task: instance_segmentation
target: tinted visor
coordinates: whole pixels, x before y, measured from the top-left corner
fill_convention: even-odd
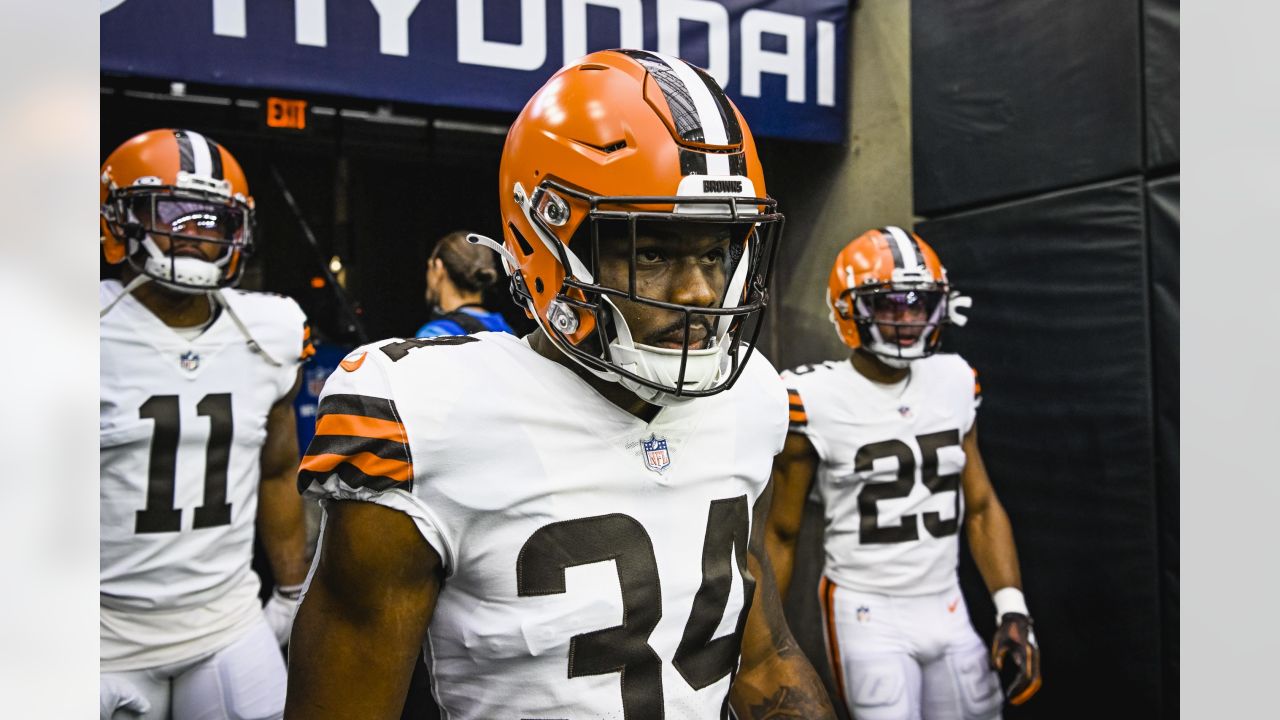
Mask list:
[[[148,231],[156,234],[199,241],[209,241],[233,245],[245,245],[249,222],[248,209],[232,202],[221,202],[175,196],[151,195],[132,199],[131,208],[134,215],[147,226]]]
[[[910,290],[908,291],[880,292],[871,295],[870,300],[871,313],[877,322],[910,323],[924,324],[931,321],[944,296],[940,290]]]

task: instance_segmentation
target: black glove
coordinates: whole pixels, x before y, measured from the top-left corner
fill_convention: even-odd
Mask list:
[[[1003,671],[1007,655],[1013,662],[1013,679],[1006,684],[1006,696],[1011,704],[1020,705],[1035,695],[1041,685],[1040,651],[1036,642],[1032,619],[1022,613],[1008,612],[1002,616],[1000,626],[994,636],[991,649],[991,660],[993,668]]]

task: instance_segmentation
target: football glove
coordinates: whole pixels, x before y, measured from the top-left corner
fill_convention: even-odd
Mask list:
[[[303,584],[287,586],[275,586],[272,595],[264,606],[264,614],[268,623],[281,646],[288,644],[294,618],[298,608],[300,596]]]
[[[1007,612],[1002,615],[1000,625],[994,636],[991,649],[991,665],[997,670],[1004,669],[1006,659],[1011,659],[1016,672],[1006,687],[1006,696],[1011,704],[1020,705],[1032,697],[1041,687],[1040,664],[1040,653],[1035,637],[1032,620],[1025,613]]]
[[[140,716],[150,711],[151,703],[134,685],[123,679],[109,675],[100,675],[100,718],[113,718],[118,711],[122,711]]]

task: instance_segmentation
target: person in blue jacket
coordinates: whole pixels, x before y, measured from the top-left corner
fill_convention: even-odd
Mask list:
[[[484,247],[467,242],[467,231],[455,231],[444,236],[437,243],[427,264],[425,300],[431,309],[431,319],[417,331],[416,338],[426,338],[447,335],[465,335],[481,331],[514,332],[500,313],[487,310],[482,304],[483,292],[499,278],[494,252]]]

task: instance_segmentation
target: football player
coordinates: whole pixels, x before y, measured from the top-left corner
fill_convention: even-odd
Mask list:
[[[523,339],[504,333],[387,341],[357,349],[326,384],[317,434],[302,462],[299,485],[327,505],[321,545],[294,630],[286,718],[398,718],[415,658],[424,652],[443,716],[454,718],[726,718],[731,703],[739,717],[833,717],[823,686],[786,627],[762,545],[771,461],[785,439],[786,390],[765,358],[749,359],[764,306],[767,277],[782,221],[766,191],[752,137],[742,117],[710,76],[682,60],[644,51],[596,52],[559,71],[532,97],[509,131],[500,165],[499,192],[505,243],[475,238],[500,252],[518,298],[541,328]]]
[[[292,299],[234,290],[253,242],[253,203],[241,166],[223,146],[193,131],[165,129],[138,134],[111,153],[101,170],[102,249],[108,262],[122,266],[122,281],[106,280],[100,286],[101,717],[106,718],[268,718],[282,715],[286,680],[282,653],[306,571],[302,506],[295,488],[297,445],[292,403],[301,359],[309,352],[305,317]],[[264,609],[259,597],[260,580],[250,568],[256,523],[278,585]]]
[[[943,324],[964,321],[958,310],[969,301],[952,291],[936,253],[917,235],[892,226],[859,235],[838,254],[829,278],[826,298],[839,336],[853,351],[849,359],[802,366],[783,374],[790,393],[790,430],[783,453],[775,460],[774,499],[766,537],[784,598],[791,582],[796,537],[813,483],[825,504],[825,566],[819,589],[830,661],[840,699],[857,720],[963,720],[999,717],[1003,702],[993,666],[1014,674],[1007,696],[1014,705],[1027,701],[1040,687],[1039,653],[1020,585],[1020,572],[1009,520],[991,486],[978,446],[975,416],[980,399],[975,373],[959,355],[936,353]],[[999,627],[989,653],[972,628],[957,580],[958,534],[962,524],[980,572],[993,595]]]

